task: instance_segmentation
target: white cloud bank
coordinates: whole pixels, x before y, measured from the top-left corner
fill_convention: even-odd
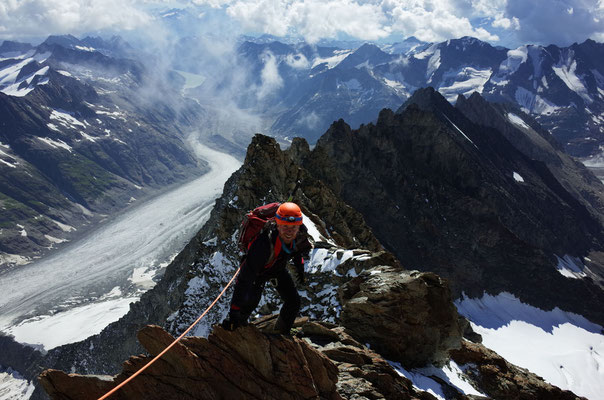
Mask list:
[[[151,21],[151,18],[146,12],[139,8],[139,4],[132,0],[1,0],[0,5],[0,38],[9,39],[16,39],[24,37],[45,36],[52,34],[76,34],[104,29],[123,30],[131,30],[144,25]]]
[[[151,28],[158,21],[152,17],[153,9],[172,7],[186,8],[201,17],[216,19],[216,15],[236,23],[235,28],[242,33],[266,33],[278,36],[299,35],[312,43],[322,38],[350,37],[366,40],[392,39],[397,40],[411,35],[425,41],[439,41],[468,35],[497,44],[523,44],[530,43],[567,45],[590,38],[600,41],[604,40],[604,0],[536,0],[528,2],[524,0],[267,0],[28,0],[3,0],[0,4],[0,38],[5,39],[53,34],[76,34],[104,30],[128,30],[142,27]]]

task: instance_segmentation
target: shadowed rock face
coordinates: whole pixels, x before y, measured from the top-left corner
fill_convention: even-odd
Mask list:
[[[537,131],[517,132],[513,124],[504,118],[507,112],[491,107],[475,107],[483,119],[497,121],[490,125],[467,117],[432,89],[419,90],[397,114],[387,109],[381,112],[377,122],[353,130],[342,120],[335,122],[307,156],[299,150],[304,167],[363,215],[365,220],[385,248],[395,254],[405,268],[434,272],[449,280],[455,298],[463,293],[478,298],[484,293],[510,292],[525,302],[546,310],[557,306],[582,315],[601,325],[604,321],[604,264],[596,256],[604,247],[603,208],[600,196],[594,194],[604,189],[595,179],[565,179],[590,174],[560,152]],[[562,257],[566,254],[589,258],[585,268],[588,279],[567,279],[556,270],[557,260],[554,254]],[[515,140],[512,131],[517,135],[533,135],[535,140]],[[467,106],[461,108],[472,116]]]
[[[447,282],[435,274],[404,271],[400,271],[390,267],[381,266],[365,272],[342,287],[340,291],[341,302],[344,306],[341,316],[341,322],[359,341],[370,344],[372,348],[391,360],[400,362],[407,367],[419,367],[429,364],[444,364],[449,357],[448,350],[461,347],[461,329],[456,308],[452,302],[450,291]]]

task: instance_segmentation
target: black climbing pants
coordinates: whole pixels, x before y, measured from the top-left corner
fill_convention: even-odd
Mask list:
[[[300,310],[300,298],[292,278],[287,270],[284,267],[280,272],[270,278],[276,278],[277,282],[277,290],[284,303],[281,309],[278,324],[278,329],[285,334],[289,333],[294,321]],[[250,284],[243,279],[238,279],[235,285],[234,292],[231,303],[233,308],[239,308],[241,315],[247,319],[259,304],[265,286],[266,280],[259,277]]]

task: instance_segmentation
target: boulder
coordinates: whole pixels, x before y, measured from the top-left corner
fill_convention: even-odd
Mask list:
[[[422,273],[415,271],[405,271],[389,266],[380,266],[363,272],[356,278],[344,285],[339,291],[340,301],[343,305],[341,316],[341,324],[346,327],[352,336],[362,343],[369,343],[371,347],[388,359],[401,362],[406,367],[419,367],[429,364],[443,364],[448,358],[448,351],[461,346],[462,330],[456,309],[452,302],[450,290],[447,281],[432,273]]]

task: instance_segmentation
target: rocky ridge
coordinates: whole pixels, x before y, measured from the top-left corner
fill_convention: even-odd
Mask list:
[[[131,311],[118,321],[110,325],[101,333],[78,343],[62,346],[37,357],[22,374],[31,379],[44,368],[55,368],[93,373],[116,373],[123,359],[142,350],[136,339],[136,331],[147,324],[152,323],[163,326],[175,335],[181,332],[198,316],[199,309],[207,307],[208,298],[217,296],[236,269],[237,261],[236,231],[245,212],[263,202],[285,199],[294,186],[299,168],[285,152],[281,151],[274,139],[259,135],[250,144],[246,163],[227,181],[222,197],[217,200],[208,222],[167,268],[163,278],[153,289],[141,296],[140,301],[131,305]],[[337,297],[337,287],[362,269],[381,264],[399,265],[390,253],[385,252],[364,222],[361,215],[335,197],[329,189],[302,170],[303,183],[298,195],[306,215],[323,235],[323,239],[316,243],[317,250],[315,268],[311,273],[310,289],[303,300],[307,314],[322,320],[335,320],[339,312]],[[223,319],[229,302],[220,302],[195,331],[200,335],[207,335],[211,325]],[[275,293],[271,288],[262,309],[267,313],[278,308],[278,304],[273,301]],[[5,337],[0,337],[0,348],[18,346]],[[5,360],[0,351],[0,365],[11,365],[11,359]],[[32,398],[45,398],[38,389]]]
[[[266,333],[272,316],[231,332],[216,327],[207,339],[199,337],[185,337],[160,359],[141,374],[111,396],[116,399],[161,399],[177,397],[183,399],[218,399],[235,398],[258,399],[413,399],[430,400],[437,399],[432,394],[417,389],[397,364],[385,360],[380,354],[357,341],[342,327],[300,319],[294,324],[298,332],[294,337]],[[453,399],[581,399],[568,391],[563,391],[544,382],[537,376],[510,364],[482,345],[467,342],[459,349],[452,352],[455,359],[484,395],[463,395],[451,384],[441,380],[445,392]],[[139,340],[148,352],[147,356],[133,356],[124,363],[123,372],[115,376],[84,376],[56,370],[45,370],[39,378],[42,384],[52,400],[81,399],[97,399],[145,365],[175,339],[158,326],[147,326],[137,333]]]
[[[135,332],[155,320],[174,335],[182,332],[220,291],[236,268],[235,234],[243,213],[253,206],[285,197],[292,187],[299,170],[303,181],[296,200],[301,204],[312,232],[315,248],[307,266],[309,284],[303,292],[303,314],[311,318],[298,321],[302,339],[265,336],[252,327],[230,332],[214,327],[226,314],[228,302],[219,303],[194,332],[209,339],[186,338],[175,354],[145,375],[123,398],[173,394],[188,396],[192,387],[219,399],[225,390],[239,390],[240,397],[254,398],[260,384],[266,393],[293,398],[304,392],[313,398],[349,398],[353,399],[412,398],[431,399],[432,395],[417,390],[392,367],[399,365],[401,369],[427,364],[448,365],[453,348],[466,354],[461,336],[464,325],[456,312],[447,282],[434,274],[405,271],[394,257],[380,246],[359,214],[336,197],[330,190],[293,161],[307,155],[308,145],[301,141],[287,151],[281,151],[273,138],[257,135],[250,144],[244,166],[229,179],[207,224],[168,268],[161,282],[134,304],[128,314],[95,337],[51,351],[40,365],[66,370],[98,374],[116,374],[122,360],[143,350],[136,342]],[[561,398],[575,399],[574,395],[546,384],[536,376],[506,364],[505,376],[490,368],[497,377],[481,382],[482,372],[473,370],[476,391],[488,396],[500,389],[508,398],[529,397],[534,387],[546,387],[546,393],[562,393]],[[137,356],[126,363],[124,373],[115,378],[69,376],[61,372],[47,371],[42,378],[52,398],[67,398],[74,389],[84,387],[96,395],[141,366],[147,358]],[[243,384],[254,387],[219,384],[234,378],[198,368],[200,355],[207,355],[211,343],[218,344],[209,357],[231,371],[260,371],[263,376],[245,374]],[[158,328],[145,328],[141,342],[150,354],[154,354],[171,339]],[[279,303],[270,287],[258,315],[269,315],[277,309]],[[447,398],[469,398],[453,385],[441,380],[442,388],[452,394]],[[286,374],[301,363],[296,376],[283,382],[275,373],[281,371]],[[262,330],[270,327],[270,315],[253,323]],[[32,398],[46,398],[39,389]],[[510,379],[523,385],[507,385]],[[320,363],[318,369],[304,367]],[[307,360],[297,357],[301,350]],[[292,385],[303,384],[295,391]],[[315,375],[314,370],[326,372]]]
[[[525,302],[544,309],[560,308],[580,314],[600,324],[604,323],[602,285],[604,281],[602,253],[604,242],[602,223],[602,186],[587,170],[556,151],[557,147],[544,140],[547,145],[536,149],[533,140],[524,140],[522,152],[519,141],[511,141],[494,126],[476,124],[432,89],[420,90],[396,113],[386,109],[381,112],[377,122],[353,130],[343,121],[335,122],[310,153],[302,160],[302,164],[343,199],[361,212],[381,243],[409,268],[434,272],[450,280],[455,298],[463,292],[471,296],[482,296],[483,290],[494,295],[506,290]],[[558,272],[559,259],[567,255],[575,257],[578,270],[588,277],[584,279],[571,279]],[[482,109],[485,120],[501,119],[501,115],[487,107]],[[534,159],[528,155],[547,152],[548,156]],[[510,131],[518,128],[508,120],[506,127]]]

